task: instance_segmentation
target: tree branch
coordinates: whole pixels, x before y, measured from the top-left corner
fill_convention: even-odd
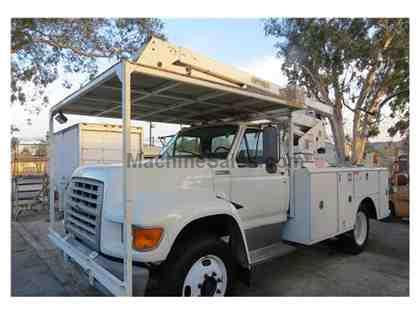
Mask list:
[[[398,92],[397,92],[385,98],[378,106],[379,110],[378,109],[378,113],[382,107],[389,101],[393,98],[398,96],[401,95],[408,93],[409,93],[409,90],[403,90]]]
[[[90,58],[108,58],[112,56],[112,54],[111,53],[107,54],[102,54],[90,52],[86,52],[78,48],[69,45],[65,45],[58,42],[50,39],[40,38],[34,38],[32,43],[40,43],[49,45],[49,46],[61,49],[68,49],[72,51],[74,53],[78,55]]]
[[[324,88],[326,87],[322,85],[321,81],[316,78],[314,74],[310,71],[308,67],[303,64],[302,63],[302,68],[306,71],[313,81],[318,87],[318,89],[322,96],[324,100],[323,101],[332,106],[335,106],[329,98],[328,93],[328,89]]]

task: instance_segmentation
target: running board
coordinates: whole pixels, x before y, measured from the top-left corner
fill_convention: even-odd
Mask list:
[[[286,244],[282,242],[278,242],[265,247],[259,248],[250,252],[251,264],[251,265],[255,265],[266,261],[270,259],[288,254],[296,249],[295,247]]]

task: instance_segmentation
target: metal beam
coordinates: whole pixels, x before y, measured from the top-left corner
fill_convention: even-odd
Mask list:
[[[95,116],[100,117],[108,113],[113,112],[121,108],[121,105],[117,102],[111,101],[107,102],[112,105],[117,104],[119,105],[117,105],[107,109],[105,109],[101,112],[95,115]],[[155,105],[153,105],[149,103],[145,104],[142,104],[142,108],[143,107],[151,109],[154,109]],[[133,107],[138,107],[140,106],[136,105],[132,104]]]
[[[130,138],[131,130],[131,72],[129,64],[127,61],[123,61],[122,64],[122,109],[123,131],[122,129],[123,137],[123,154],[122,158],[123,164],[123,197],[124,219],[124,231],[123,235],[124,243],[124,278],[125,292],[127,296],[132,296],[133,290],[132,263],[132,191],[130,183],[131,179],[128,161],[128,154],[131,154],[131,136]]]
[[[55,222],[55,214],[54,191],[54,165],[55,161],[54,152],[54,114],[51,110],[49,117],[49,134],[48,132],[49,140],[49,155],[48,162],[49,184],[49,226],[50,230],[53,230],[53,226]]]
[[[104,88],[109,90],[116,91],[119,93],[121,93],[121,87],[117,87],[104,84],[105,85],[100,86],[100,88]],[[142,95],[146,94],[143,92],[149,93],[149,91],[137,89],[132,89],[131,93],[134,94],[138,95]]]
[[[121,108],[121,105],[117,105],[107,109],[105,109],[97,114],[94,114],[94,116],[99,117],[103,116],[110,113],[115,112]],[[143,107],[146,109],[155,109],[155,108],[157,104],[154,104],[146,103],[141,105],[137,104],[136,105],[132,104],[133,109],[134,108]],[[181,111],[179,112],[187,114],[184,116],[186,117],[190,117],[191,115],[191,111],[186,112]],[[194,115],[198,115],[201,113],[198,111],[194,111]],[[190,120],[194,121],[193,117],[191,117],[192,119]],[[173,118],[173,116],[170,117]]]
[[[115,118],[113,119],[121,118],[121,116],[120,111],[116,110],[122,107],[118,105],[118,108],[110,108],[109,111],[105,117],[110,118]],[[203,121],[197,119],[191,118],[187,118],[183,116],[179,115],[179,117],[182,117],[177,121],[182,121],[187,124],[193,123],[199,123]],[[92,116],[96,117],[97,114],[94,113],[90,111],[88,112],[83,112],[83,113],[79,111],[73,112],[68,111],[67,114],[71,114],[88,116]],[[160,122],[169,123],[169,121],[173,119],[173,115],[161,114],[158,115],[158,116],[165,119]],[[133,118],[132,120],[137,120]],[[137,116],[140,117],[141,119],[141,116]]]
[[[289,158],[289,191],[292,192],[294,191],[294,125],[293,121],[292,112],[290,112],[289,120],[288,124],[289,134],[288,152]],[[295,216],[294,201],[294,196],[291,192],[290,197],[290,203],[289,201],[290,207],[289,216],[293,217]]]
[[[113,112],[118,109],[121,108],[121,105],[117,105],[117,106],[110,108],[99,113],[94,116],[100,117],[108,113]]]

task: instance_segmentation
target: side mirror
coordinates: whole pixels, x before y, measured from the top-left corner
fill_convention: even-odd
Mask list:
[[[277,170],[277,164],[279,160],[278,139],[279,141],[278,133],[278,129],[272,126],[268,126],[263,129],[263,160],[266,166],[267,172],[271,173],[275,173]]]

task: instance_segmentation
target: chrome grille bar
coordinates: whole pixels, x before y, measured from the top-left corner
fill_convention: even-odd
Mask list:
[[[70,233],[74,234],[81,241],[93,249],[99,251],[100,227],[100,221],[102,209],[103,195],[103,183],[97,180],[86,178],[76,177],[72,179],[66,192],[65,209],[65,218],[64,218],[66,230]]]

